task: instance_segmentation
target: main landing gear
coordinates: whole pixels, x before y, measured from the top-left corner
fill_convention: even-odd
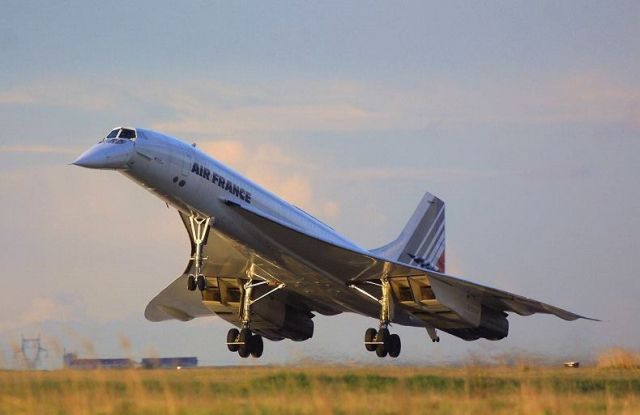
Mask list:
[[[227,332],[227,346],[229,351],[238,353],[240,357],[245,358],[250,355],[256,358],[262,357],[263,351],[263,341],[262,336],[252,333],[247,327],[240,330],[233,328]]]
[[[254,333],[250,330],[251,318],[251,306],[264,298],[285,287],[284,283],[278,283],[270,290],[256,298],[252,300],[253,288],[263,285],[273,285],[273,282],[257,275],[254,270],[253,264],[247,272],[247,276],[248,280],[242,285],[241,294],[240,313],[241,329],[231,328],[227,334],[227,346],[230,352],[238,352],[240,357],[245,358],[250,355],[256,358],[261,357],[263,352],[263,341],[262,336]],[[255,283],[256,279],[262,280]]]
[[[381,305],[379,323],[379,329],[371,328],[366,330],[364,338],[364,344],[367,351],[371,352],[375,351],[376,355],[381,358],[388,355],[396,359],[400,355],[401,349],[401,342],[400,337],[396,334],[391,334],[388,328],[390,321],[390,301],[391,289],[389,281],[385,278],[381,278],[380,284],[370,281],[366,281],[366,283],[381,287],[382,295],[380,299],[377,298],[361,288],[354,284],[348,286],[378,302]]]
[[[377,332],[375,328],[370,328],[365,331],[364,343],[367,351],[375,352],[378,357],[384,357],[388,355],[396,359],[399,355],[401,350],[401,341],[399,335],[390,333],[387,327],[381,327]]]
[[[195,252],[193,257],[191,258],[194,262],[195,273],[188,276],[187,287],[189,291],[195,291],[197,287],[201,291],[206,289],[207,284],[206,279],[203,273],[203,266],[204,262],[207,258],[202,255],[203,246],[206,242],[209,234],[211,218],[203,218],[191,215],[189,219],[193,241],[195,245]]]

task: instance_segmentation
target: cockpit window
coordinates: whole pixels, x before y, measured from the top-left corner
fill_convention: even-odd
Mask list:
[[[113,130],[108,134],[106,138],[101,141],[112,144],[120,144],[124,143],[128,140],[135,139],[136,137],[136,130],[129,128],[121,128],[121,127]]]
[[[135,130],[132,129],[122,128],[119,135],[119,138],[123,138],[130,139],[136,138],[136,135]]]

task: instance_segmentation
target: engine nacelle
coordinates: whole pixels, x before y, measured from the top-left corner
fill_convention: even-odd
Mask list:
[[[481,337],[491,340],[499,340],[507,337],[509,329],[509,323],[507,319],[507,314],[501,311],[497,311],[493,309],[483,306],[482,310],[480,326],[481,332]]]
[[[288,338],[295,341],[301,341],[309,339],[313,336],[314,326],[311,313],[299,311],[288,305],[286,305],[284,323],[282,330],[283,334]]]
[[[275,296],[269,296],[255,303],[252,309],[252,327],[255,331],[263,333],[267,338],[276,339],[287,338],[296,341],[301,341],[309,339],[313,336],[314,328],[314,324],[312,320],[313,314],[307,311],[298,309],[280,299]]]
[[[482,305],[480,322],[479,326],[474,328],[448,329],[444,329],[442,330],[465,340],[476,340],[480,338],[484,338],[490,340],[500,340],[508,336],[509,325],[506,313],[483,306]]]

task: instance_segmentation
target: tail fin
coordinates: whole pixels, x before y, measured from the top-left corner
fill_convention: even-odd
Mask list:
[[[433,270],[441,273],[445,273],[445,205],[443,201],[430,193],[426,193],[413,214],[398,237],[390,243],[382,247],[372,250],[373,253],[388,259]]]

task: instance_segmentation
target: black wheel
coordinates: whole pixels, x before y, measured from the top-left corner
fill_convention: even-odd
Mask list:
[[[377,345],[376,349],[375,350],[376,355],[381,358],[385,357],[387,355],[387,351],[384,347],[384,345],[380,344],[382,345]]]
[[[229,351],[234,352],[238,351],[240,345],[236,344],[230,344],[228,343],[233,343],[238,341],[239,334],[239,330],[235,328],[233,328],[228,331],[227,336],[227,346]]]
[[[401,349],[401,340],[398,334],[392,334],[390,337],[390,341],[389,356],[395,358],[399,356]]]
[[[262,336],[258,335],[254,335],[251,337],[250,344],[250,353],[254,358],[258,358],[262,356],[264,346]]]
[[[204,276],[204,275],[200,274],[202,275],[198,275],[197,280],[197,286],[200,291],[204,291],[206,287],[206,280]]]
[[[247,328],[243,328],[240,332],[238,337],[238,341],[244,344],[240,344],[238,350],[239,355],[244,358],[249,356],[251,349],[251,345],[252,335],[251,331]]]
[[[196,281],[194,275],[191,274],[188,276],[187,287],[189,291],[194,291],[196,288]]]
[[[376,345],[374,344],[367,344],[367,343],[375,341],[375,340],[377,333],[376,329],[372,328],[368,328],[365,332],[364,341],[366,350],[371,352],[376,350]]]
[[[376,346],[376,353],[378,357],[384,357],[388,354],[390,343],[389,345],[390,337],[389,330],[386,328],[381,328],[378,332],[376,337],[376,341],[383,343]]]
[[[250,354],[250,353],[248,349],[249,348],[245,348],[241,347],[238,349],[238,353],[241,358],[247,358]]]

